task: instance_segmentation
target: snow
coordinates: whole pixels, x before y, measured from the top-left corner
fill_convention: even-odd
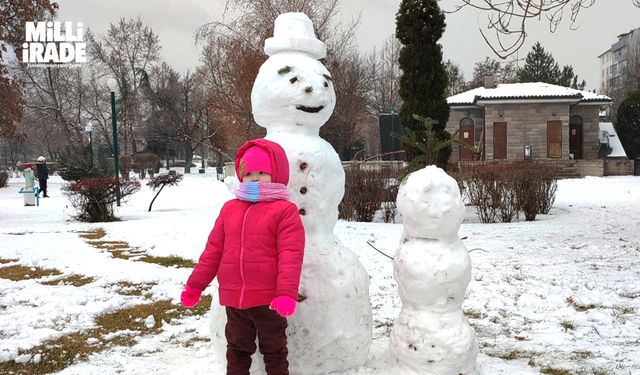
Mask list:
[[[463,220],[465,208],[456,181],[441,169],[434,166],[428,166],[409,175],[399,188],[397,199],[398,212],[405,218],[403,238],[394,258],[394,274],[402,304],[401,311],[391,331],[389,345],[390,360],[388,369],[390,373],[407,375],[416,374],[460,374],[477,375],[476,363],[478,344],[474,333],[463,313],[462,306],[467,286],[471,278],[471,262],[466,248],[458,236],[458,231]]]
[[[580,90],[539,82],[529,82],[525,83],[521,83],[499,84],[494,88],[479,87],[447,98],[447,104],[474,104],[478,101],[484,99],[529,99],[554,97],[561,98],[574,98],[589,102],[610,102],[612,99],[606,96],[593,93],[588,91]]]
[[[478,224],[473,207],[467,207],[459,235],[472,258],[472,274],[463,308],[481,344],[477,365],[480,374],[539,374],[542,368],[564,369],[570,373],[640,374],[640,230],[640,177],[624,176],[560,180],[556,202],[549,215],[539,215],[535,222]],[[0,258],[17,260],[0,267],[16,264],[56,269],[64,273],[95,277],[95,281],[81,287],[42,284],[60,275],[21,281],[0,280],[0,361],[23,360],[32,354],[20,353],[53,338],[95,326],[95,316],[142,302],[143,297],[119,295],[116,286],[118,282],[148,283],[152,301],[171,297],[176,304],[183,285],[191,270],[114,258],[79,238],[79,232],[103,227],[107,240],[125,241],[153,256],[176,255],[196,261],[222,204],[232,197],[222,182],[215,181],[215,171],[209,168],[204,175],[187,175],[178,187],[165,188],[154,204],[154,211],[146,212],[154,193],[147,186],[116,210],[122,221],[110,223],[79,223],[68,217],[73,212],[60,190],[62,182],[56,175],[49,182],[51,198],[41,200],[41,207],[24,207],[18,191],[23,179],[11,178],[8,187],[0,189]],[[162,330],[158,334],[137,336],[134,347],[116,346],[66,368],[61,374],[95,374],[114,373],[141,374],[209,374],[216,365],[206,316],[193,316],[159,324]],[[402,224],[364,223],[338,221],[334,229],[337,238],[357,255],[370,277],[369,293],[373,314],[373,342],[366,366],[342,373],[350,375],[387,374],[389,337],[392,324],[400,311],[401,304],[391,261],[373,250],[367,241],[391,256],[398,249],[403,230]],[[46,356],[35,355],[31,360],[47,361]],[[562,328],[565,321],[573,323],[574,329]],[[120,331],[113,335],[128,335],[132,332]],[[215,295],[214,286],[204,293]]]
[[[608,134],[608,139],[609,145],[612,149],[612,152],[606,157],[619,157],[628,158],[624,149],[612,123],[608,122],[599,122],[599,128],[600,132],[606,131]]]

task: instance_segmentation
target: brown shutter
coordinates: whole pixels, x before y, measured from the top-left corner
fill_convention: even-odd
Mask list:
[[[507,122],[494,122],[493,127],[494,136],[493,139],[494,144],[493,156],[494,159],[507,159]]]
[[[562,121],[547,121],[547,132],[548,158],[560,158],[562,155]]]

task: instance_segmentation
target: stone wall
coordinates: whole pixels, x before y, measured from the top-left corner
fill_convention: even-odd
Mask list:
[[[604,175],[607,176],[630,175],[634,175],[634,161],[626,159],[604,159]]]
[[[460,121],[466,117],[473,118],[475,125],[476,144],[481,144],[482,127],[487,124],[484,136],[485,144],[482,160],[493,160],[493,123],[498,122],[507,122],[507,160],[524,160],[524,145],[531,145],[533,160],[569,160],[569,120],[571,115],[578,115],[582,117],[583,123],[583,159],[597,159],[599,146],[598,135],[598,117],[599,105],[570,105],[572,102],[545,102],[547,103],[487,104],[483,107],[452,107],[450,117],[446,128],[451,134],[459,128]],[[561,158],[548,158],[547,145],[547,125],[548,121],[562,121],[562,146]],[[450,160],[454,162],[459,161],[459,146],[455,145]]]

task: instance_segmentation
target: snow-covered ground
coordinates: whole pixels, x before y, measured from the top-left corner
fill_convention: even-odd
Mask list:
[[[542,372],[560,374],[640,374],[640,176],[561,180],[555,205],[549,215],[540,215],[535,222],[479,224],[469,206],[460,233],[473,261],[473,275],[463,307],[480,341],[479,369],[482,374],[536,374]],[[154,193],[145,186],[117,211],[120,222],[88,224],[70,219],[73,210],[60,190],[62,182],[57,176],[50,180],[50,199],[40,199],[41,207],[24,207],[18,191],[22,179],[11,179],[9,186],[0,190],[0,268],[20,265],[60,271],[63,275],[16,281],[0,278],[0,362],[12,361],[31,362],[45,358],[22,353],[49,340],[96,327],[95,317],[148,301],[172,299],[175,304],[191,269],[170,267],[129,259],[120,259],[80,238],[81,232],[102,228],[107,234],[101,241],[123,241],[143,254],[158,256],[178,256],[196,261],[222,204],[231,197],[225,186],[210,175],[188,175],[178,187],[166,187],[155,202],[152,213],[146,211]],[[137,337],[135,346],[115,346],[65,368],[61,374],[207,374],[212,360],[207,340],[209,329],[207,316],[191,316],[162,323],[161,333]],[[338,222],[335,232],[344,244],[359,255],[371,278],[370,292],[374,321],[374,341],[367,367],[350,371],[349,374],[385,374],[384,364],[389,332],[400,307],[391,261],[374,250],[367,242],[393,256],[402,232],[402,224]],[[83,286],[43,284],[70,274],[91,277],[93,281]],[[127,283],[147,285],[146,296],[120,292]]]

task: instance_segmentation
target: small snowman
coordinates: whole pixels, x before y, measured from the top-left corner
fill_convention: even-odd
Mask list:
[[[257,124],[267,129],[266,138],[281,145],[286,152],[290,165],[289,188],[291,199],[297,206],[305,227],[306,241],[304,260],[299,291],[298,305],[295,315],[288,319],[288,357],[291,374],[325,374],[363,365],[367,360],[372,338],[372,319],[369,298],[369,278],[357,256],[343,245],[333,232],[338,216],[338,206],[344,194],[345,175],[339,157],[331,145],[319,136],[319,129],[331,116],[336,100],[331,74],[319,60],[326,56],[325,44],[316,38],[311,20],[304,13],[284,13],[275,19],[274,36],[265,41],[265,53],[270,56],[260,69],[254,84],[251,97],[253,115]],[[224,363],[224,313],[216,307],[212,307],[212,337],[221,357],[218,361]],[[261,373],[261,355],[253,356],[252,373]]]
[[[476,336],[463,314],[462,305],[471,275],[470,257],[458,234],[465,210],[456,181],[441,169],[434,166],[428,166],[409,175],[399,188],[397,203],[398,210],[404,218],[404,230],[400,246],[394,258],[394,277],[398,283],[402,309],[391,331],[389,345],[389,373],[408,375],[419,374],[424,375],[477,374],[476,363],[478,348]]]

